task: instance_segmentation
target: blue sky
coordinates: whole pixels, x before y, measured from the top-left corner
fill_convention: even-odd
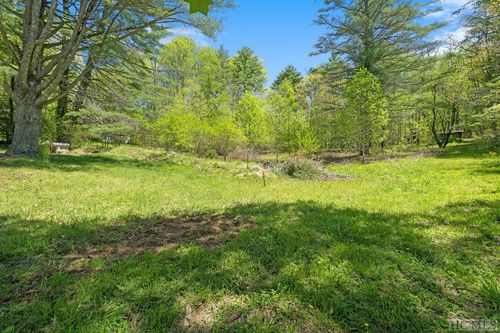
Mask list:
[[[327,55],[310,57],[309,53],[313,51],[313,47],[319,36],[324,32],[323,28],[313,24],[317,11],[322,5],[322,1],[306,0],[235,0],[238,7],[227,14],[223,32],[219,34],[216,44],[225,46],[233,54],[244,45],[253,49],[264,62],[270,79],[274,79],[282,69],[291,64],[304,73],[310,68],[320,64],[328,59]]]
[[[301,73],[306,73],[308,69],[323,63],[328,59],[328,55],[308,56],[314,49],[314,45],[317,40],[324,32],[324,28],[313,24],[319,8],[323,6],[322,0],[234,0],[238,8],[224,13],[224,29],[218,35],[214,42],[191,28],[173,28],[173,36],[185,36],[193,38],[200,46],[211,46],[218,47],[223,44],[232,55],[245,46],[252,48],[263,61],[268,72],[269,80],[268,85],[287,64],[293,64]],[[466,31],[460,26],[459,18],[450,15],[456,10],[465,4],[468,0],[443,0],[441,4],[443,11],[432,15],[428,20],[442,20],[450,22],[448,26],[433,34],[432,39],[446,40],[451,37],[456,40],[462,40]]]

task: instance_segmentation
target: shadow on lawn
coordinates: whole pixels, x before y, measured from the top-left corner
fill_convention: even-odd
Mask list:
[[[500,155],[500,147],[498,144],[485,142],[484,143],[478,142],[468,142],[466,143],[462,143],[446,147],[445,149],[440,151],[440,152],[437,156],[441,158],[472,158],[479,159],[492,152]]]
[[[428,231],[435,225],[446,227],[449,222],[441,216],[459,217],[465,204],[445,208],[434,216],[381,214],[308,202],[286,204],[272,203],[235,206],[226,210],[223,215],[202,215],[172,219],[155,216],[149,218],[125,217],[122,224],[104,225],[94,221],[84,221],[71,225],[61,225],[48,221],[25,221],[14,216],[0,216],[0,265],[2,269],[0,330],[11,325],[20,331],[46,330],[55,331],[81,330],[180,331],[325,331],[415,332],[434,331],[446,326],[447,315],[458,312],[483,311],[480,304],[470,305],[471,299],[460,300],[453,286],[454,276],[460,272],[445,273],[446,261],[453,268],[470,249],[459,246],[441,245],[431,241]],[[479,202],[468,205],[492,211],[499,203]],[[475,244],[477,251],[494,246],[494,239]]]
[[[149,160],[143,160],[127,157],[122,157],[118,158],[110,156],[95,154],[87,154],[85,155],[51,155],[46,158],[14,158],[8,157],[0,159],[0,167],[22,168],[45,169],[51,169],[57,171],[64,171],[68,172],[81,171],[93,171],[97,169],[105,169],[108,167],[129,167],[152,168],[156,166],[174,163],[165,159],[160,162]]]
[[[500,159],[496,160],[492,160],[485,162],[481,163],[481,165],[476,171],[477,173],[482,174],[499,175],[500,173]]]

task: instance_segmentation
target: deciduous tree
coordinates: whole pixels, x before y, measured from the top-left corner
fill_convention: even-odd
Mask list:
[[[383,93],[380,83],[374,75],[369,72],[366,68],[360,68],[355,74],[348,84],[347,89],[347,109],[352,118],[352,125],[350,134],[357,146],[358,150],[364,162],[365,157],[369,152],[370,147],[376,144],[380,144],[385,139],[386,133],[385,127],[388,121],[387,106],[387,101]]]

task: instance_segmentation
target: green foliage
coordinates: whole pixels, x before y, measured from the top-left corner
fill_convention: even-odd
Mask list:
[[[316,46],[318,53],[326,52],[333,55],[328,62],[310,70],[304,78],[293,65],[286,66],[267,91],[264,86],[267,79],[264,64],[254,51],[246,46],[231,56],[225,48],[198,47],[193,39],[185,37],[174,38],[165,45],[160,44],[172,26],[154,23],[156,18],[169,13],[170,3],[131,1],[113,24],[105,17],[107,2],[102,2],[94,17],[105,26],[115,26],[114,31],[127,31],[148,22],[147,28],[134,30],[126,39],[117,38],[113,32],[107,39],[91,38],[85,41],[88,52],[74,59],[63,74],[64,80],[54,84],[53,96],[67,84],[80,77],[83,68],[90,68],[82,82],[67,96],[58,103],[55,124],[50,115],[52,105],[44,110],[44,140],[52,140],[55,125],[58,138],[80,145],[86,141],[121,141],[112,138],[122,137],[131,142],[162,146],[171,150],[226,156],[228,147],[245,147],[258,154],[271,151],[312,156],[323,150],[341,150],[347,154],[378,147],[399,151],[408,145],[425,145],[438,140],[443,148],[452,138],[441,140],[443,133],[456,130],[493,141],[498,140],[498,120],[499,82],[497,73],[498,3],[491,0],[475,0],[463,18],[467,29],[466,39],[446,55],[429,56],[429,51],[439,43],[428,36],[442,23],[428,24],[424,17],[439,10],[433,0],[415,4],[404,0],[354,0],[327,0],[316,21],[329,29]],[[195,0],[179,2],[178,11],[169,20],[184,22],[211,37],[221,28],[220,16],[190,15],[189,11],[206,13],[233,6],[230,0],[205,1]],[[16,74],[7,66],[13,62],[6,40],[11,40],[22,53],[20,33],[23,23],[19,18],[24,7],[9,0],[4,2],[0,16],[7,29],[8,38],[0,38],[0,76],[9,77]],[[6,92],[0,87],[0,142],[12,138],[12,113]],[[49,43],[45,52],[49,58],[59,50]],[[88,109],[98,108],[102,114],[95,118],[88,115]],[[68,16],[68,22],[58,33],[68,33],[73,18]],[[360,78],[363,67],[376,78]],[[236,126],[244,135],[237,134],[232,125]],[[85,105],[81,117],[77,112]],[[44,2],[46,19],[48,3]]]
[[[166,73],[165,78],[167,83],[174,93],[178,93],[187,86],[189,81],[193,79],[195,75],[195,70],[197,54],[197,48],[195,42],[191,39],[187,37],[178,37],[169,43],[161,50],[159,62],[164,68]]]
[[[300,72],[293,66],[292,65],[288,65],[283,71],[279,73],[279,74],[275,80],[272,85],[272,89],[277,89],[281,85],[283,81],[287,80],[292,83],[293,86],[296,87],[300,84],[302,80],[302,76]]]
[[[9,99],[7,95],[0,90],[0,142],[8,142],[12,139],[13,133],[13,115],[9,103]]]
[[[224,117],[222,118],[218,118],[213,121],[213,141],[214,147],[217,153],[227,159],[227,156],[239,146],[245,139],[243,131],[238,127],[230,117]]]
[[[63,138],[74,146],[79,146],[88,141],[106,143],[130,143],[139,125],[137,120],[120,112],[107,111],[97,106],[89,106],[77,112],[69,112],[64,119],[63,128]]]
[[[192,112],[167,112],[165,117],[154,123],[149,129],[149,134],[157,145],[169,151],[186,152],[196,153],[200,156],[206,156],[215,157],[215,152],[225,158],[239,145],[244,141],[244,135],[241,130],[237,127],[231,118],[227,117],[214,118],[209,120],[201,118]]]
[[[346,126],[347,122],[342,122],[342,110],[344,106],[345,94],[344,84],[345,80],[344,75],[345,64],[337,59],[331,58],[329,62],[316,68],[312,69],[304,79],[302,88],[298,92],[298,97],[305,111],[308,125],[320,145],[321,149],[332,149],[345,148],[346,134]]]
[[[237,54],[230,58],[229,63],[229,74],[231,85],[230,89],[233,97],[236,103],[246,92],[257,94],[262,92],[267,78],[266,72],[262,60],[258,58],[254,51],[247,47],[243,47]]]
[[[268,141],[267,115],[266,113],[264,101],[247,91],[243,96],[239,102],[235,114],[235,120],[241,130],[243,131],[249,148],[256,148],[260,145],[265,145]]]
[[[353,126],[351,127],[350,134],[356,144],[359,151],[364,155],[368,152],[370,147],[382,143],[386,137],[386,131],[385,127],[388,122],[387,105],[387,101],[384,95],[380,84],[376,77],[365,68],[361,68],[356,73],[352,79],[348,84],[346,93],[347,99],[347,110],[352,118]]]
[[[56,120],[55,108],[51,107],[43,109],[42,116],[42,127],[41,131],[42,131],[40,139],[42,143],[49,142],[49,143],[53,142],[56,138],[56,131],[57,127]]]
[[[13,75],[13,70],[7,67],[3,66],[1,60],[0,62],[0,142],[6,142],[10,143],[13,137],[14,125],[13,103],[10,99],[2,84],[4,80],[8,81],[4,84],[12,84],[11,80],[7,79]],[[0,60],[7,56],[1,38],[0,39]],[[3,19],[1,14],[0,19]]]
[[[223,59],[221,59],[220,54],[213,48],[206,47],[199,50],[197,57],[198,66],[197,69],[196,77],[204,94],[208,101],[215,100],[226,93],[228,85],[227,71],[224,70],[223,65]]]
[[[468,79],[473,86],[472,93],[468,96],[471,104],[471,129],[477,135],[489,140],[498,140],[500,136],[498,113],[498,106],[500,102],[500,80],[498,74],[498,67],[500,62],[500,58],[498,50],[499,40],[500,14],[500,8],[498,1],[490,0],[479,0],[471,2],[472,11],[465,16],[465,25],[467,29],[466,39],[462,43],[461,47],[465,50],[469,75]]]
[[[457,130],[461,117],[463,124],[462,130],[466,126],[469,121],[470,113],[469,101],[472,91],[472,82],[468,80],[469,72],[464,63],[465,59],[463,54],[450,52],[439,58],[433,63],[434,67],[431,73],[431,80],[423,87],[424,91],[424,96],[429,115],[428,118],[429,126],[435,141],[439,147],[444,148],[447,146],[452,131]]]
[[[387,141],[389,145],[394,145],[399,149],[409,144],[421,145],[428,144],[432,142],[429,125],[429,109],[427,104],[421,101],[428,96],[425,93],[403,89],[398,89],[388,96],[388,103],[389,123],[387,127],[388,132]]]
[[[179,113],[169,112],[165,117],[153,124],[153,127],[151,128],[152,134],[157,142],[159,142],[160,146],[169,151],[173,150],[178,151],[191,151],[194,149],[196,144],[195,139],[195,129],[200,130],[201,128],[199,119],[192,113]]]
[[[283,152],[292,153],[297,152],[299,148],[298,139],[302,124],[300,123],[304,119],[292,85],[287,79],[275,90],[270,93],[269,101],[271,125],[272,128],[271,133],[274,148],[278,152]]]
[[[326,0],[324,8],[319,11],[316,23],[329,29],[327,33],[317,41],[316,48],[318,53],[328,53],[347,59],[352,69],[365,68],[385,82],[417,63],[412,58],[428,54],[431,50],[440,44],[436,41],[431,41],[427,36],[445,24],[439,22],[428,24],[422,18],[441,9],[435,6],[435,1],[413,2],[402,0],[356,0],[352,1],[344,0]]]
[[[480,113],[472,117],[470,126],[474,132],[479,134],[482,138],[487,140],[498,141],[500,138],[500,103],[493,106],[485,109]]]
[[[315,154],[319,151],[321,147],[315,135],[304,120],[305,125],[298,131],[297,136],[297,141],[300,152],[304,155],[309,157]]]

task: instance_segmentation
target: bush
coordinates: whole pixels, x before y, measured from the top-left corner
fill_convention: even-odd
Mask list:
[[[340,181],[349,180],[352,178],[345,176],[336,174],[328,172],[324,169],[322,164],[318,162],[307,160],[302,161],[287,161],[274,163],[269,161],[265,162],[264,166],[269,168],[270,166],[274,171],[275,173],[284,175],[295,178],[304,180],[327,181]]]
[[[240,130],[230,118],[224,117],[226,118],[220,118],[215,120],[215,124],[213,127],[213,134],[214,136],[213,145],[218,154],[222,156],[226,159],[230,152],[234,151],[244,140],[245,138],[242,131]]]
[[[41,135],[40,140],[43,142],[48,141],[46,142],[50,142],[54,141],[56,137],[57,127],[55,114],[55,110],[52,108],[47,108],[43,110],[42,115],[42,122]]]
[[[318,141],[314,135],[309,129],[305,129],[300,133],[298,139],[300,152],[306,156],[310,157],[315,155],[320,149],[320,145]]]
[[[150,137],[160,146],[164,148],[168,151],[187,152],[195,153],[199,156],[215,158],[218,154],[225,158],[244,141],[244,136],[241,130],[236,126],[231,118],[227,117],[221,117],[209,120],[205,119],[201,119],[196,115],[192,113],[168,113],[166,116],[149,127]]]
[[[287,161],[281,162],[276,164],[275,168],[277,172],[291,177],[302,179],[316,179],[320,176],[322,172],[322,168],[318,163],[307,161]]]
[[[190,151],[196,147],[196,129],[199,129],[199,121],[193,114],[175,113],[172,112],[167,114],[166,116],[153,124],[150,128],[152,138],[156,138],[156,143],[167,151]]]

